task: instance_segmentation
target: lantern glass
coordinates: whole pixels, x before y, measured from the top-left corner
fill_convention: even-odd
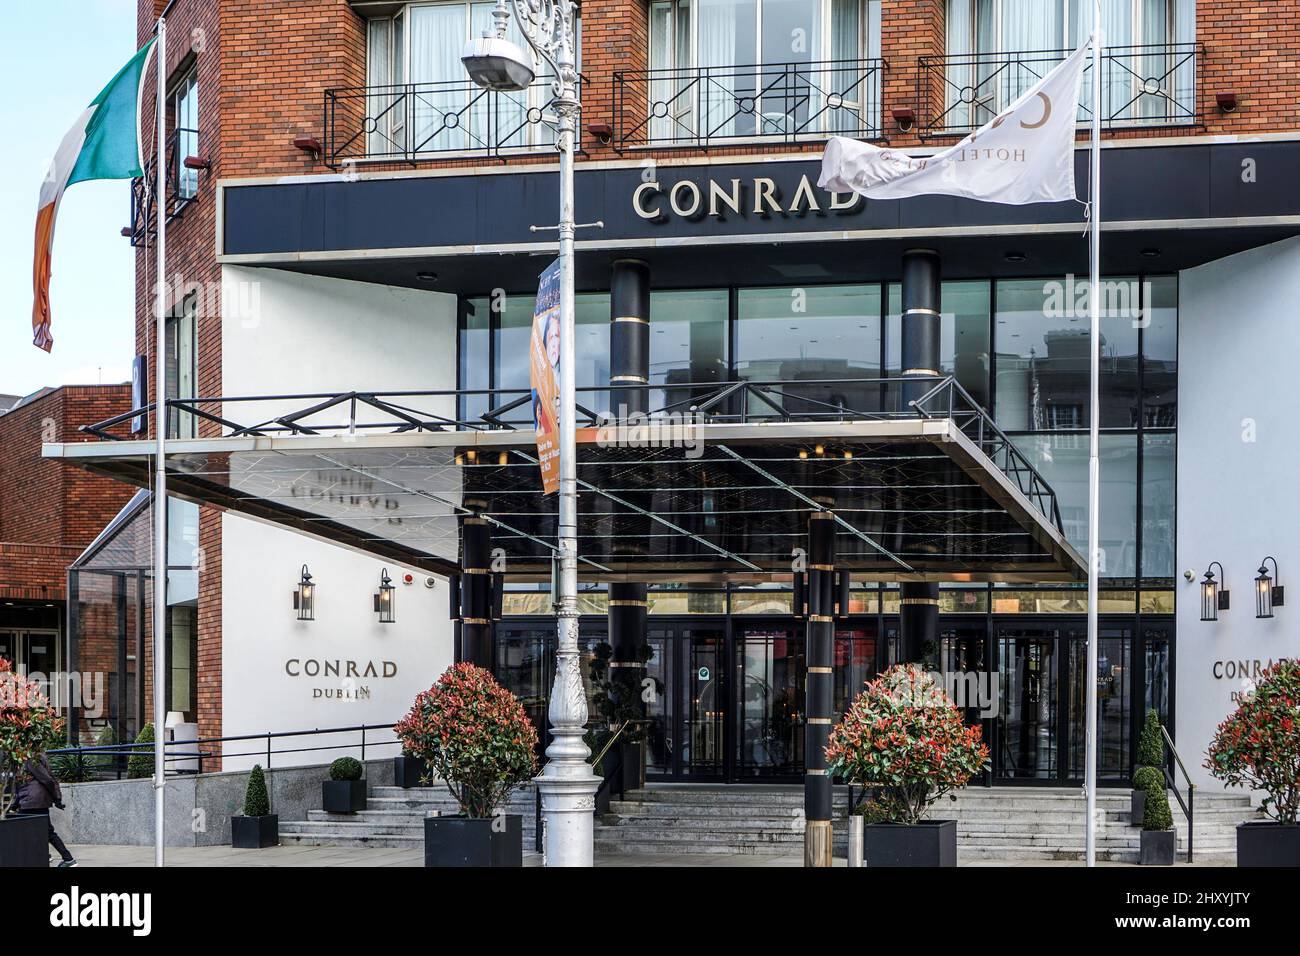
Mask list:
[[[1208,572],[1201,586],[1201,621],[1216,621],[1218,617],[1218,583],[1214,581],[1212,573]]]
[[[308,621],[314,620],[314,583],[306,565],[303,565],[300,581],[294,592],[293,607],[297,611],[297,620]]]
[[[1273,618],[1273,596],[1272,577],[1266,573],[1266,568],[1261,567],[1256,580],[1257,618]]]
[[[377,614],[380,623],[395,623],[395,589],[385,568],[381,574],[381,582],[378,590],[374,596],[374,609]]]

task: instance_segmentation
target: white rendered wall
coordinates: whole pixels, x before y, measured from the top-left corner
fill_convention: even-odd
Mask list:
[[[1242,672],[1250,673],[1276,659],[1300,656],[1300,432],[1295,419],[1296,358],[1300,353],[1300,240],[1288,240],[1182,272],[1179,291],[1179,424],[1177,456],[1177,745],[1198,785],[1220,787],[1201,766],[1217,725],[1235,706],[1232,696],[1243,689]],[[1271,620],[1255,619],[1254,578],[1265,554],[1276,556],[1289,600]],[[1201,622],[1198,581],[1212,560],[1223,563],[1232,606],[1215,622]],[[1181,573],[1195,571],[1196,581],[1188,584]]]
[[[425,573],[228,513],[222,520],[223,735],[394,722],[406,713],[414,697],[453,662],[453,631],[448,616],[448,584],[441,577],[428,589]],[[223,317],[222,394],[231,395],[285,394],[355,390],[453,390],[456,372],[456,299],[452,295],[300,275],[281,271],[225,266],[223,273],[223,300],[232,304]],[[305,562],[318,585],[316,620],[299,623],[291,606],[293,587]],[[385,566],[396,585],[396,623],[380,625],[371,602]],[[266,420],[289,405],[228,405],[225,414],[241,422]],[[355,749],[273,757],[275,766],[324,762]],[[229,758],[225,769],[242,769],[265,757]],[[449,399],[423,407],[450,414],[455,406]],[[368,758],[398,753],[392,745],[367,750]],[[231,754],[258,748],[233,742],[224,749]],[[367,734],[367,740],[394,739],[387,732]],[[415,576],[412,585],[402,583],[407,571]]]

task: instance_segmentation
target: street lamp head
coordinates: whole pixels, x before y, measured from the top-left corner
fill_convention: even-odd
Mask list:
[[[530,86],[536,77],[531,58],[516,44],[506,38],[488,35],[472,39],[466,46],[461,59],[473,82],[484,89],[500,92],[524,90]]]

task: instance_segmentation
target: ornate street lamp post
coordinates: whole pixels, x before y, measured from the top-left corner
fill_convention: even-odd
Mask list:
[[[560,377],[560,467],[558,545],[560,566],[558,604],[556,669],[548,713],[554,739],[546,751],[548,763],[536,782],[542,797],[545,863],[549,866],[592,866],[593,860],[595,794],[599,783],[587,761],[590,753],[582,738],[589,711],[579,665],[577,589],[577,484],[575,411],[574,272],[574,145],[578,111],[575,22],[573,0],[498,0],[493,13],[495,32],[471,41],[461,59],[475,83],[494,92],[526,90],[536,75],[533,59],[506,37],[511,11],[531,49],[555,72],[553,108],[557,117],[557,148],[560,159],[559,247],[561,334]]]

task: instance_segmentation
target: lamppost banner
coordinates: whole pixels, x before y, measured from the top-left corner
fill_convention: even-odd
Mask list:
[[[548,495],[558,491],[560,479],[559,408],[559,376],[561,337],[560,292],[560,269],[558,260],[541,273],[533,320],[530,348],[530,384],[536,435],[536,443],[544,493]]]

